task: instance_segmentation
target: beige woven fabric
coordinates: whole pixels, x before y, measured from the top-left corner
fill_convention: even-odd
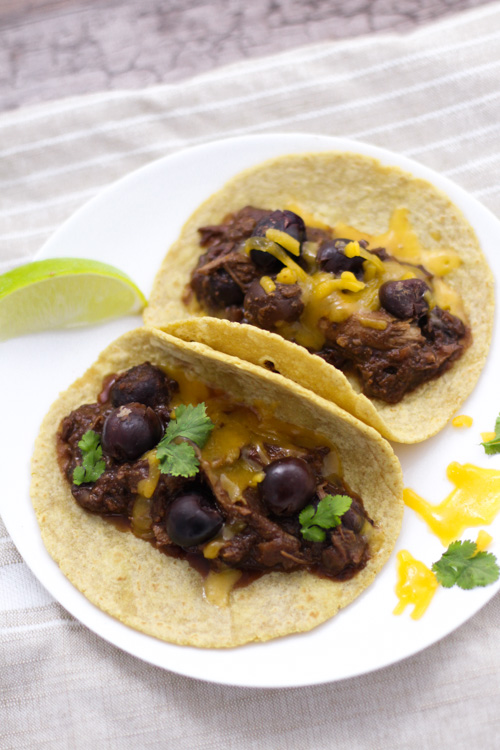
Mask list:
[[[106,93],[23,109],[0,117],[0,271],[32,258],[45,239],[80,205],[112,181],[151,160],[190,145],[226,136],[277,131],[306,131],[364,139],[414,157],[454,179],[500,215],[500,4],[496,3],[425,28],[410,36],[384,36],[317,45],[222,69],[175,86],[163,86],[139,92]],[[204,684],[151,667],[107,644],[74,620],[47,593],[25,566],[0,522],[0,748],[137,748],[289,750],[324,748],[387,750],[439,748],[498,748],[498,704],[500,689],[500,600],[498,596],[464,626],[443,641],[404,662],[363,677],[306,689],[258,691]]]

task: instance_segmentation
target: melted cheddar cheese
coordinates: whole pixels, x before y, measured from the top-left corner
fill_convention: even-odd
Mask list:
[[[299,455],[303,448],[319,446],[318,439],[312,431],[301,430],[300,435],[294,434],[289,425],[282,424],[268,413],[257,411],[248,407],[231,405],[223,395],[206,400],[207,412],[215,426],[208,441],[201,452],[202,463],[213,479],[217,481],[232,502],[244,502],[243,493],[248,488],[256,487],[265,477],[261,467],[270,461],[264,446],[274,445],[279,446],[285,455]],[[325,463],[325,477],[336,477],[338,470],[338,462],[331,459]],[[259,455],[259,462],[252,461],[251,457],[244,455],[244,449],[249,446]],[[331,453],[335,458],[335,450],[330,445]]]
[[[447,473],[448,479],[454,484],[454,488],[439,505],[431,505],[411,489],[405,488],[403,495],[404,503],[418,513],[445,546],[459,538],[465,529],[474,526],[486,525],[492,522],[500,509],[500,471],[492,469],[483,469],[470,464],[459,465],[456,461],[448,466]]]
[[[158,483],[160,476],[159,462],[156,455],[156,450],[150,450],[145,456],[148,461],[148,477],[139,481],[137,488],[138,493],[148,499],[152,497]]]
[[[399,601],[392,614],[401,615],[408,605],[413,605],[413,610],[410,615],[412,619],[420,619],[427,609],[439,585],[435,575],[424,563],[414,558],[407,550],[402,550],[397,554],[398,568],[398,578],[395,589]]]
[[[196,373],[169,367],[164,371],[178,382],[178,389],[172,396],[172,416],[178,404],[205,402],[207,413],[214,425],[209,438],[199,454],[201,465],[213,484],[217,485],[231,502],[245,502],[244,493],[246,489],[256,487],[264,478],[263,466],[271,461],[265,446],[279,446],[282,455],[296,456],[311,448],[327,446],[331,451],[324,457],[322,473],[326,481],[336,482],[341,472],[340,462],[334,445],[327,445],[326,441],[312,430],[301,429],[274,418],[272,405],[256,402],[254,407],[236,404],[225,394],[199,382]],[[138,495],[133,507],[132,528],[137,535],[147,539],[155,538],[151,531],[151,498],[157,485],[160,474],[154,450],[146,455],[149,465],[149,475],[138,483]],[[203,585],[203,593],[206,600],[215,606],[224,607],[228,605],[231,591],[241,576],[241,571],[228,568],[218,572],[210,571]],[[245,523],[241,522],[226,522],[218,535],[203,546],[203,554],[206,560],[215,560],[226,541],[245,529]],[[251,447],[251,455],[244,452],[246,447]],[[257,453],[259,460],[251,459]]]
[[[408,605],[415,605],[411,615],[412,619],[420,619],[427,609],[439,585],[436,575],[423,562],[416,560],[407,550],[402,550],[398,554],[397,582],[395,588],[399,601],[392,613],[398,615],[402,613]],[[481,529],[478,534],[476,541],[476,552],[485,551],[492,541],[491,535]]]
[[[411,226],[406,208],[395,209],[386,233],[373,236],[340,222],[331,227],[314,219],[308,211],[299,207],[297,212],[309,226],[319,226],[330,231],[333,238],[352,238],[344,250],[346,257],[363,257],[363,280],[359,280],[350,272],[344,272],[337,278],[330,273],[321,271],[315,259],[316,243],[304,242],[303,255],[309,268],[307,272],[296,262],[298,241],[284,232],[274,229],[268,229],[265,237],[250,237],[244,245],[247,253],[254,249],[270,253],[285,266],[276,276],[276,283],[300,285],[304,312],[296,323],[278,323],[276,327],[279,334],[313,351],[321,350],[325,342],[320,323],[321,319],[338,324],[356,314],[364,325],[383,330],[386,324],[369,316],[380,309],[379,290],[383,282],[416,278],[424,280],[431,288],[426,298],[431,309],[436,306],[448,311],[467,324],[467,319],[460,295],[443,280],[444,276],[457,269],[461,264],[460,256],[452,249],[429,250],[421,246],[417,235]],[[384,248],[394,259],[383,260],[359,244],[363,239],[371,248]],[[275,292],[275,282],[265,275],[259,282],[267,295]],[[432,275],[431,279],[421,265]],[[283,248],[293,254],[293,259]]]
[[[220,607],[228,607],[230,594],[233,588],[240,578],[242,574],[241,570],[229,569],[219,572],[215,572],[211,570],[204,582],[203,590],[204,596],[210,604]]]
[[[456,415],[452,420],[452,426],[456,428],[468,428],[472,426],[473,422],[473,418],[469,416],[465,415]]]

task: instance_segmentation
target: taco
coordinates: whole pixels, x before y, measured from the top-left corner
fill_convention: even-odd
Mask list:
[[[275,374],[197,344],[190,344],[153,329],[142,328],[123,336],[105,350],[94,365],[54,403],[42,424],[33,455],[31,496],[45,546],[68,579],[95,605],[132,628],[170,642],[202,647],[229,647],[309,630],[336,614],[371,583],[390,555],[400,530],[403,510],[401,468],[389,444],[372,429],[334,405]]]
[[[462,213],[444,194],[429,183],[367,157],[342,152],[280,157],[237,175],[193,214],[167,255],[155,281],[149,307],[145,310],[146,323],[161,327],[186,340],[197,340],[217,349],[274,370],[345,408],[389,439],[406,443],[419,442],[440,430],[473,388],[485,361],[491,337],[494,302],[492,276],[475,235]]]

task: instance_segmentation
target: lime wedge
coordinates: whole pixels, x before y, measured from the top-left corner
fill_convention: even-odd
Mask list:
[[[128,276],[115,267],[93,260],[69,258],[58,258],[34,262],[14,269],[0,276],[0,340],[38,331],[92,324],[107,319],[138,312],[147,304],[144,296]]]

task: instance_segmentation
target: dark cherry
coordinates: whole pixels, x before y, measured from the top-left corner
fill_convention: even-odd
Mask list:
[[[219,269],[209,276],[209,295],[215,308],[223,308],[228,306],[239,305],[243,302],[244,293],[236,282],[225,269]]]
[[[110,389],[111,404],[115,407],[134,402],[153,407],[161,403],[168,404],[170,395],[167,378],[159,368],[148,363],[133,367],[117,379]]]
[[[323,243],[317,255],[317,260],[322,270],[340,276],[342,272],[348,271],[353,273],[359,280],[363,280],[363,266],[364,258],[357,256],[350,258],[344,254],[346,245],[352,241],[344,238],[340,238]]]
[[[139,403],[129,403],[113,410],[106,418],[104,422],[102,436],[102,446],[105,453],[120,461],[133,461],[155,446],[161,439],[163,432],[163,428],[160,420],[156,413],[149,407]]]
[[[210,503],[204,495],[199,492],[194,491],[178,496],[170,506],[166,526],[167,532],[172,542],[182,547],[190,547],[202,544],[215,536],[222,527],[223,519],[221,515]]]
[[[287,457],[271,462],[264,470],[266,478],[258,485],[261,499],[274,514],[282,516],[291,516],[303,509],[315,494],[316,484],[314,472],[308,463],[301,458]]]
[[[301,246],[305,239],[306,233],[305,225],[301,217],[291,211],[285,210],[276,210],[267,217],[258,222],[253,231],[251,236],[260,237],[265,237],[267,230],[271,228],[285,232],[297,240],[298,240]],[[256,266],[267,273],[273,273],[278,271],[282,266],[281,262],[268,253],[254,249],[250,252],[251,259]],[[297,260],[297,256],[287,253],[295,260]]]
[[[381,306],[388,312],[395,317],[400,319],[419,318],[426,314],[429,306],[424,297],[425,292],[429,291],[427,284],[421,279],[414,278],[410,279],[384,282],[379,290],[379,298]]]

